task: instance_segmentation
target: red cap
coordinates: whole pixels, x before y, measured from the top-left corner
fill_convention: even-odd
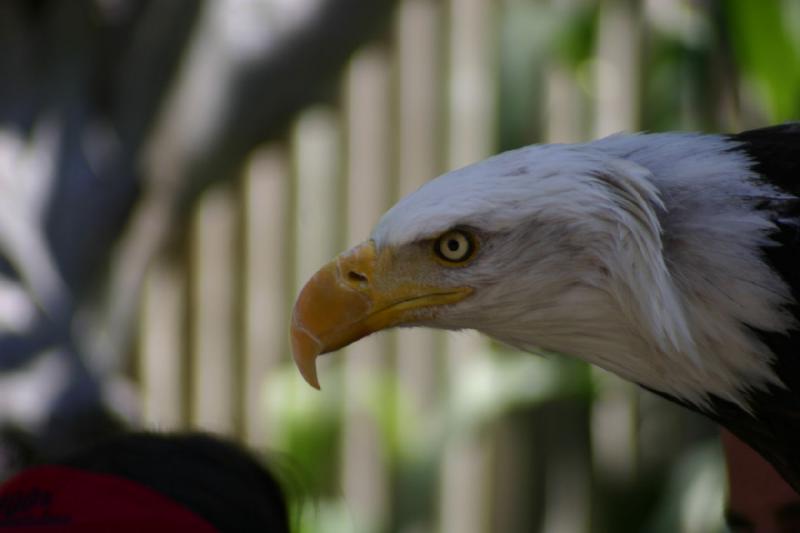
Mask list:
[[[161,531],[209,533],[217,531],[211,524],[187,508],[164,495],[136,482],[118,476],[94,473],[78,469],[59,466],[43,466],[24,470],[0,487],[0,533],[91,532],[139,533],[145,531],[156,533]]]

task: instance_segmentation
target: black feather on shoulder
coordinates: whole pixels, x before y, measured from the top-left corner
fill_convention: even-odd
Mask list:
[[[793,194],[800,195],[800,122],[796,122],[747,131],[729,136],[729,138],[742,144],[742,148],[751,158],[754,162],[753,169],[770,182],[782,189]]]
[[[753,414],[746,413],[737,405],[717,397],[712,400],[712,412],[703,412],[726,427],[770,461],[776,470],[800,493],[800,331],[796,328],[787,335],[753,329],[753,334],[758,336],[770,349],[775,356],[772,366],[786,388],[771,386],[767,391],[752,391]],[[744,151],[753,162],[752,168],[763,179],[784,192],[800,197],[800,122],[731,134],[728,138],[741,143],[738,149]],[[778,245],[763,248],[763,257],[791,288],[794,303],[788,308],[800,325],[800,227],[800,199],[764,205],[762,209],[773,211],[777,230],[770,236]]]

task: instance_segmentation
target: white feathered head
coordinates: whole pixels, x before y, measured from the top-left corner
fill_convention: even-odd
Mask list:
[[[614,137],[585,145],[541,145],[510,151],[436,178],[394,205],[376,225],[370,240],[340,255],[316,274],[301,292],[293,314],[292,336],[295,359],[306,380],[318,387],[314,361],[317,355],[337,349],[375,331],[395,326],[424,326],[451,329],[472,328],[519,348],[558,352],[579,357],[646,385],[700,403],[707,391],[729,396],[738,390],[735,382],[741,374],[754,374],[762,383],[774,379],[760,366],[733,358],[718,366],[713,357],[701,359],[697,351],[720,336],[747,336],[739,318],[712,322],[719,331],[697,331],[693,313],[699,312],[689,291],[699,282],[671,262],[689,253],[681,247],[692,241],[665,233],[665,222],[679,229],[680,205],[669,214],[644,144],[657,152],[668,139],[685,147],[683,160],[660,160],[659,172],[681,176],[702,170],[701,144],[725,164],[718,171],[747,168],[739,158],[721,155],[726,147],[717,137],[653,136]],[[736,238],[762,243],[771,223],[753,215]],[[757,271],[754,275],[778,292],[785,289],[766,272]],[[708,217],[727,216],[725,208],[708,208]],[[664,253],[668,237],[677,251],[673,257]],[[666,190],[672,201],[681,196],[680,188]],[[764,296],[773,300],[761,306],[778,307],[780,298]],[[738,202],[740,212],[755,213],[744,202]],[[639,158],[621,152],[639,147]],[[708,360],[716,373],[709,386]],[[761,349],[754,341],[741,343],[756,351]]]

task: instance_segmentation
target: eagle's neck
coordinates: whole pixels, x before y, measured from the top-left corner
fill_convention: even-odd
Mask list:
[[[796,325],[786,306],[793,301],[790,287],[765,259],[765,250],[778,244],[772,240],[782,203],[794,201],[792,196],[777,189],[752,170],[753,162],[737,142],[718,136],[667,134],[659,135],[617,136],[590,143],[589,147],[648,169],[648,180],[657,190],[663,206],[643,206],[658,215],[661,232],[656,236],[632,226],[634,244],[659,249],[658,266],[651,261],[653,254],[643,252],[632,269],[630,258],[607,253],[601,260],[610,271],[625,274],[609,277],[606,287],[591,283],[571,289],[571,305],[562,307],[563,317],[554,306],[546,317],[529,317],[530,336],[524,337],[517,331],[488,332],[524,349],[535,347],[576,356],[643,385],[704,409],[715,396],[750,410],[750,391],[782,384],[772,365],[775,355],[753,331],[786,334]],[[642,269],[666,270],[663,279],[653,275],[655,285],[630,280]],[[667,321],[679,324],[665,334],[659,326]]]
[[[604,292],[593,288],[575,287],[568,297],[573,303],[569,308],[559,305],[545,306],[539,311],[529,314],[522,320],[498,321],[480,329],[485,333],[505,343],[526,351],[559,353],[578,358],[614,373],[621,377],[703,409],[709,408],[712,396],[724,399],[749,410],[747,390],[755,386],[780,383],[769,363],[771,355],[768,349],[755,339],[741,324],[722,317],[704,318],[692,323],[692,334],[702,361],[699,366],[689,355],[679,351],[669,352],[638,324],[634,324]],[[695,317],[709,312],[708,304],[693,302],[685,309],[689,316]]]
[[[663,255],[677,294],[678,307],[670,312],[683,314],[700,361],[694,361],[684,353],[660,349],[647,351],[653,344],[646,331],[638,330],[635,335],[620,335],[618,348],[630,364],[637,355],[670,379],[664,380],[636,367],[640,383],[698,404],[698,391],[705,397],[710,393],[747,407],[747,390],[781,382],[770,364],[775,355],[753,334],[753,330],[786,333],[794,326],[794,318],[785,308],[792,301],[791,288],[766,261],[765,249],[779,245],[772,240],[782,203],[795,200],[751,170],[754,162],[738,143],[718,136],[649,135],[628,137],[629,143],[611,138],[597,143],[601,149],[647,168],[666,207],[657,213],[661,222]]]

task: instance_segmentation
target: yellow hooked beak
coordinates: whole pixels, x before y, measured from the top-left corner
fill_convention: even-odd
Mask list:
[[[294,306],[291,327],[291,340],[294,359],[302,376],[312,386],[319,389],[315,362],[317,356],[346,346],[376,331],[399,325],[409,325],[435,316],[435,307],[460,302],[473,291],[467,287],[440,287],[417,282],[402,275],[395,275],[392,254],[387,251],[377,252],[373,241],[367,241],[342,254],[319,270],[304,286]]]

